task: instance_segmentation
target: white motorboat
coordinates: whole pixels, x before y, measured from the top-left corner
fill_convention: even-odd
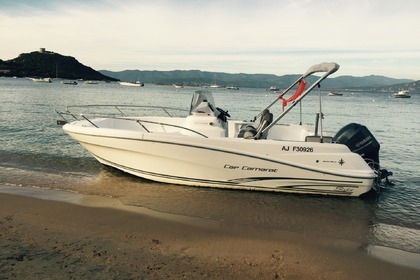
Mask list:
[[[119,81],[121,82],[117,82],[122,86],[126,86],[137,87],[143,87],[144,85],[145,84],[139,81],[131,82],[127,82]]]
[[[343,94],[344,93],[333,91],[329,91],[328,96],[342,96]]]
[[[46,83],[50,83],[52,82],[51,78],[30,78],[31,80],[35,82]]]
[[[397,98],[410,98],[411,96],[410,94],[409,96],[409,91],[407,90],[403,90],[399,91],[400,92],[394,94],[394,97]]]
[[[135,111],[143,111],[146,116],[115,116],[93,117],[77,113],[81,107],[87,110],[88,106],[69,106],[65,112],[56,111],[64,120],[58,121],[66,132],[88,150],[99,162],[137,176],[164,183],[236,189],[345,196],[359,196],[379,187],[382,172],[379,168],[379,144],[366,127],[353,123],[346,126],[333,137],[324,135],[322,128],[322,112],[317,114],[315,125],[283,124],[278,122],[314,88],[325,78],[339,69],[339,65],[335,63],[323,63],[313,66],[277,98],[250,121],[230,120],[228,112],[216,107],[211,93],[206,91],[198,91],[194,93],[190,107],[181,118],[169,115],[173,108],[159,107],[152,107],[153,110],[161,109],[162,115],[147,115],[146,107],[138,106]],[[281,99],[286,106],[285,110],[274,119],[268,109]],[[303,79],[315,73],[324,74],[305,90],[306,83]],[[286,99],[284,94],[297,87],[296,92]],[[111,105],[121,113],[129,108]]]

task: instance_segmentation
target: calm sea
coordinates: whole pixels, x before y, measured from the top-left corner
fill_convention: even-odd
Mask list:
[[[324,130],[333,134],[346,124],[356,122],[367,126],[381,144],[380,158],[382,167],[395,173],[391,178],[395,186],[384,189],[379,195],[360,198],[344,198],[237,191],[171,185],[152,182],[131,176],[103,166],[95,160],[78,144],[67,136],[55,122],[59,117],[54,110],[65,110],[67,105],[80,104],[117,104],[162,105],[188,109],[192,95],[197,88],[176,89],[171,86],[161,86],[146,84],[144,88],[122,87],[114,83],[65,85],[56,80],[52,84],[36,83],[28,79],[0,78],[0,185],[17,190],[23,187],[48,189],[115,197],[120,199],[124,204],[145,207],[156,211],[210,219],[242,225],[307,234],[331,240],[346,240],[360,242],[374,254],[383,249],[396,252],[420,267],[420,150],[418,144],[420,137],[420,94],[413,94],[411,99],[394,99],[390,93],[380,93],[349,91],[340,97],[327,97],[327,89],[319,93],[316,89],[304,100],[302,110],[304,123],[314,123],[316,113],[319,107],[318,94],[322,95],[323,123]],[[263,89],[241,88],[238,92],[224,89],[212,89],[217,106],[226,110],[236,119],[250,119],[277,96]],[[297,106],[283,122],[299,122],[299,107]],[[280,112],[282,106],[276,104],[275,115]]]

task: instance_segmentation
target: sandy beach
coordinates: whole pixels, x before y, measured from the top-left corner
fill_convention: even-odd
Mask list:
[[[26,196],[0,193],[0,279],[418,279],[420,270],[383,261],[367,254],[362,244],[341,240],[330,241],[283,231],[277,231],[234,225],[218,221],[147,212],[147,209],[125,207],[116,199],[84,196],[78,203],[49,200]]]

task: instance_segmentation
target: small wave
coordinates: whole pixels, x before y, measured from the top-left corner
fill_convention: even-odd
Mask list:
[[[399,265],[411,267],[416,269],[420,269],[420,254],[413,253],[400,250],[383,246],[371,245],[367,247],[368,254],[380,259]]]
[[[420,230],[418,229],[403,227],[397,225],[393,225],[380,223],[373,226],[372,233],[373,240],[374,245],[381,246],[401,250],[412,253],[420,254]]]

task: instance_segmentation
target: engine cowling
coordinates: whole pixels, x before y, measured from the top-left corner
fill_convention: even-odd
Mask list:
[[[350,123],[339,130],[333,139],[335,142],[343,144],[347,146],[351,151],[359,154],[368,163],[375,163],[375,165],[379,166],[379,155],[380,145],[371,132],[364,126],[360,124],[354,123]]]

